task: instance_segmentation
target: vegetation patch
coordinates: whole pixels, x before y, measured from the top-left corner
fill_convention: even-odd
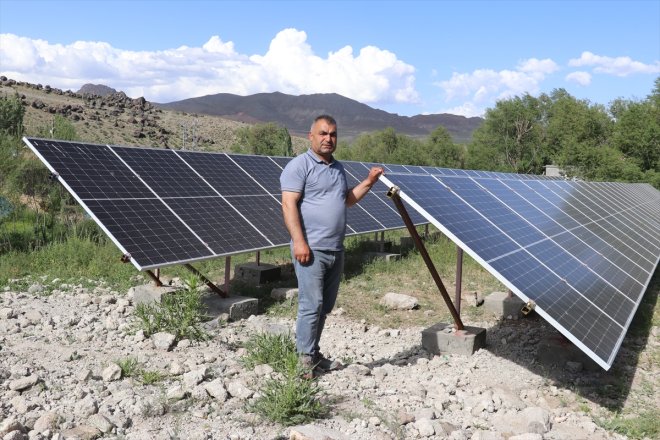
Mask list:
[[[165,332],[175,335],[176,340],[187,339],[198,341],[207,339],[208,335],[201,327],[202,323],[207,320],[206,309],[201,299],[198,278],[191,276],[186,281],[186,288],[169,294],[162,295],[160,303],[138,304],[135,309],[135,315],[138,327],[142,329],[147,337],[159,332]]]

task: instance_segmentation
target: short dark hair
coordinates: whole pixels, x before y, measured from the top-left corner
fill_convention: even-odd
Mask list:
[[[337,122],[336,122],[335,118],[327,114],[322,114],[317,116],[316,116],[313,121],[310,131],[312,130],[314,126],[319,120],[323,120],[327,122],[328,124],[337,126]]]

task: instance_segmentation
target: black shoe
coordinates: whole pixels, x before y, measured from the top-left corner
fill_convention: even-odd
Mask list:
[[[333,360],[326,358],[319,352],[314,359],[316,367],[326,372],[339,370],[339,369],[343,368],[343,364],[337,360]]]

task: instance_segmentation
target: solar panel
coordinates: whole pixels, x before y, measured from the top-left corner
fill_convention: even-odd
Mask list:
[[[290,158],[184,151],[91,144],[31,138],[23,138],[25,142],[47,166],[138,269],[142,270],[288,245],[290,238],[283,221],[279,177]],[[405,225],[385,194],[387,187],[378,181],[373,190],[355,207],[347,210],[347,235],[401,228]],[[356,162],[347,164],[347,176],[350,186],[354,186],[366,176],[371,165]],[[416,221],[426,223],[425,219],[417,214]]]
[[[606,370],[610,368],[632,319],[660,259],[660,193],[648,184],[596,183],[565,181],[502,173],[478,173],[466,171],[452,175],[424,167],[425,171],[434,174],[390,173],[380,179],[388,185],[400,187],[400,197],[447,235],[524,301],[533,301],[536,311]]]

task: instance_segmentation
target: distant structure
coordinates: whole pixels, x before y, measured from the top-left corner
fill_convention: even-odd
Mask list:
[[[565,171],[561,169],[556,165],[545,165],[545,175],[548,176],[558,177],[562,177],[566,175]]]

